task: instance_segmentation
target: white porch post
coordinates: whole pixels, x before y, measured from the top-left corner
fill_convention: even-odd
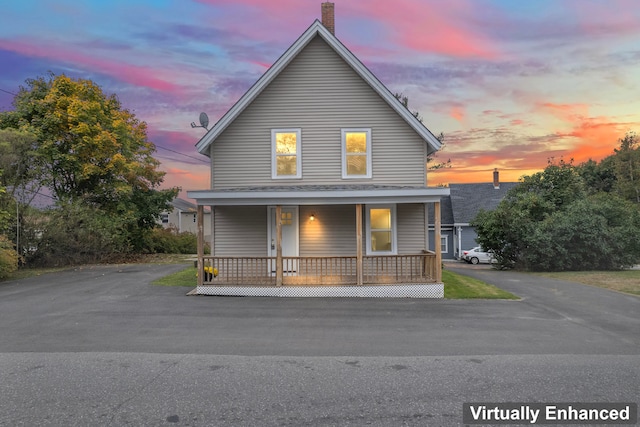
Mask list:
[[[436,274],[435,280],[439,283],[442,282],[442,273],[441,230],[441,205],[440,201],[434,203],[434,243],[436,258],[435,262],[436,262],[435,270]]]
[[[198,204],[197,209],[197,286],[203,286],[204,252],[204,207]]]
[[[281,287],[283,284],[283,270],[282,247],[282,206],[277,204],[275,211],[276,219],[275,217],[276,225],[276,286]]]
[[[363,245],[362,238],[362,227],[363,223],[362,212],[362,205],[357,203],[356,208],[356,271],[356,275],[357,285],[359,286],[363,285],[363,256],[362,249]]]

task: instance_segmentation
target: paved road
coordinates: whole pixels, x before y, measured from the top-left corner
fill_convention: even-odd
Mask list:
[[[387,299],[294,299],[185,297],[186,288],[150,286],[149,281],[182,267],[133,265],[89,267],[0,285],[0,425],[311,425],[461,425],[464,401],[637,401],[640,372],[640,298],[576,284],[487,269],[447,266],[496,284],[523,297],[521,301],[450,301]]]

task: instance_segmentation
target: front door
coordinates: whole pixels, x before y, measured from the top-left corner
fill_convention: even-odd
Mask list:
[[[298,207],[288,207],[282,207],[281,213],[282,229],[282,257],[296,257],[299,255],[298,248],[298,232],[299,228],[298,217]],[[270,246],[269,255],[273,257],[277,257],[276,241],[277,243],[276,211],[275,207],[269,207],[269,238]],[[283,270],[285,274],[293,274],[297,272],[297,261],[293,260],[285,260]],[[275,263],[272,263],[272,273],[275,274]]]

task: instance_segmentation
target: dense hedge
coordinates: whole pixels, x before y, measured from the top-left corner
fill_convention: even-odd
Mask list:
[[[18,256],[12,243],[4,236],[0,234],[0,279],[6,278],[18,268]]]

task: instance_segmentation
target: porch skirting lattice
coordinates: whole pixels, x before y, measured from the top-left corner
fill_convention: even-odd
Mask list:
[[[354,297],[377,298],[444,298],[444,285],[440,283],[430,283],[428,284],[405,284],[362,286],[282,286],[278,287],[268,286],[198,286],[196,292],[200,295],[233,296],[276,297]]]

